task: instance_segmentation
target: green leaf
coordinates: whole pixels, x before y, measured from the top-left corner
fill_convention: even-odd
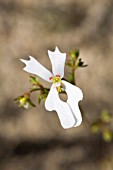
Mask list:
[[[35,85],[39,84],[39,80],[38,77],[34,76],[30,76],[30,82],[34,85]]]
[[[71,58],[76,60],[79,56],[79,50],[73,50],[69,52],[71,53],[70,54]]]

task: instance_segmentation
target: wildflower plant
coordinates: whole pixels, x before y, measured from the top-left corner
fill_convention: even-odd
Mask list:
[[[31,88],[26,92],[22,95],[16,98],[15,101],[18,102],[20,107],[23,107],[28,109],[30,107],[35,107],[35,105],[31,100],[30,96],[32,92],[39,91],[40,91],[38,98],[38,101],[39,105],[42,100],[45,102],[45,106],[46,110],[51,111],[55,110],[58,115],[61,125],[64,129],[66,129],[78,126],[82,123],[82,117],[84,113],[83,112],[79,105],[79,101],[83,100],[83,95],[82,90],[78,87],[76,86],[75,75],[77,69],[79,68],[83,68],[87,66],[82,60],[79,56],[79,50],[74,50],[70,51],[68,59],[66,63],[66,53],[61,53],[57,46],[54,51],[52,51],[48,50],[48,55],[51,62],[52,68],[52,72],[51,72],[39,63],[34,57],[30,56],[29,55],[30,60],[20,59],[25,65],[26,66],[22,69],[25,71],[32,74],[33,75],[30,75]],[[108,113],[104,114],[105,112],[99,117],[99,119],[93,122],[89,123],[89,120],[85,117],[84,121],[85,120],[87,119],[87,121],[91,130],[91,132],[96,133],[101,132],[104,140],[109,142],[112,138],[112,132],[108,129],[110,128],[102,128],[108,125],[111,121],[111,118]],[[39,77],[51,84],[51,88],[47,88],[42,85],[39,79]],[[61,93],[67,94],[67,101],[64,102],[64,101],[60,99],[59,94],[63,94]],[[65,64],[69,69],[67,70],[70,70],[68,74],[67,78],[64,78],[64,70]]]

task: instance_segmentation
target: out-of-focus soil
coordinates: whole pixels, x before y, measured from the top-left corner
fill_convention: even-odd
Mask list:
[[[81,103],[81,105],[90,120],[94,120],[99,114],[101,110],[105,109],[112,113],[113,101],[113,94],[112,90],[113,84],[113,33],[113,0],[99,0],[101,1],[83,0],[79,1],[75,0],[66,1],[62,0],[44,0],[40,1],[24,0],[0,0],[0,91],[1,89],[0,105],[0,170],[69,170],[82,170],[86,169],[93,170],[97,169],[102,170],[113,170],[113,161],[112,144],[107,144],[102,141],[100,137],[91,135],[84,122],[80,127],[67,130],[62,129],[57,116],[56,112],[47,112],[44,107],[44,102],[33,109],[27,110],[19,108],[15,104],[13,100],[16,96],[20,95],[26,91],[30,86],[28,74],[22,70],[23,66],[19,59],[23,58],[27,59],[29,54],[35,57],[40,62],[49,69],[52,69],[47,54],[47,50],[54,50],[55,46],[58,46],[61,51],[68,54],[71,49],[80,48],[80,56],[88,65],[88,67],[78,70],[76,74],[76,80],[77,84],[83,91],[84,95],[84,99]],[[42,82],[48,87],[49,87],[48,83]],[[65,75],[67,75],[67,68],[65,71]],[[34,102],[37,102],[36,97]]]

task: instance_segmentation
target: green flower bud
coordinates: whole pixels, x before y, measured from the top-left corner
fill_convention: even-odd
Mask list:
[[[110,122],[112,117],[111,116],[108,111],[105,110],[101,112],[100,118],[103,122],[108,123]]]
[[[72,50],[70,53],[71,58],[76,60],[79,56],[79,50]]]
[[[35,107],[35,105],[31,102],[30,98],[30,94],[29,93],[25,93],[25,94],[16,98],[15,101],[19,103],[19,107],[23,107],[27,109],[31,108],[29,107],[31,106]]]
[[[93,133],[97,133],[101,130],[100,129],[98,122],[94,122],[91,126],[91,130]]]
[[[104,141],[109,142],[111,142],[113,138],[113,133],[109,130],[105,130],[105,132],[104,130],[102,134]]]

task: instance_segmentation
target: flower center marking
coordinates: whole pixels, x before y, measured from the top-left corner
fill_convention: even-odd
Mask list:
[[[60,75],[56,75],[55,77],[50,77],[50,81],[51,80],[53,84],[56,84],[56,88],[58,92],[61,92],[61,86],[60,88],[61,80]]]
[[[54,76],[56,77],[50,77],[50,81],[51,80],[53,84],[61,83],[61,79],[59,75]]]

